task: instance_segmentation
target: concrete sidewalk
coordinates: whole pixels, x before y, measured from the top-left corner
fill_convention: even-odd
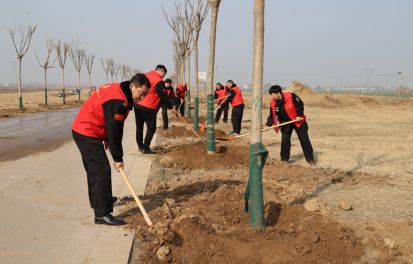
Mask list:
[[[70,141],[55,151],[36,154],[17,160],[0,162],[0,263],[127,263],[133,239],[133,234],[122,227],[112,227],[95,225],[93,221],[94,217],[88,201],[86,176],[81,160],[80,154],[74,142]],[[125,170],[139,194],[143,194],[146,187],[151,165],[151,159],[138,153],[135,138],[135,129],[133,112],[131,112],[124,129],[125,134],[123,138]],[[116,171],[112,170],[112,177],[113,195],[119,196],[130,195],[128,190],[121,177]]]

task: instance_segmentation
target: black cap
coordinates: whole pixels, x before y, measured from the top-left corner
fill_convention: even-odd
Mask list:
[[[276,93],[282,93],[282,89],[281,86],[277,85],[272,85],[274,86],[271,86],[269,90],[269,94]]]

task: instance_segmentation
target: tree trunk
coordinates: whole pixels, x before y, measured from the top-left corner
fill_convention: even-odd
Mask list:
[[[88,76],[90,77],[88,79],[89,83],[89,97],[91,94],[91,71],[90,71]]]
[[[212,11],[211,16],[210,39],[209,61],[208,70],[207,87],[208,91],[207,96],[207,133],[208,137],[207,142],[207,154],[215,154],[216,148],[215,144],[214,123],[214,108],[213,87],[214,71],[215,53],[216,35],[216,31],[218,12],[219,8],[220,0],[216,0],[214,4],[210,6]]]
[[[19,97],[19,110],[22,111],[23,111],[23,101],[22,96],[21,81],[21,77],[22,61],[22,57],[19,56],[17,59],[18,59],[18,71],[17,81]]]
[[[80,75],[80,71],[78,71],[78,102],[80,102],[80,87],[81,89],[80,81],[80,77],[81,79]]]
[[[62,68],[62,78],[61,82],[62,80],[61,86],[62,84],[62,90],[63,94],[62,99],[63,97],[63,104],[66,104],[65,97],[66,97],[65,92],[64,77],[64,68]]]
[[[191,107],[190,109],[191,103],[191,97],[190,80],[190,53],[188,50],[187,55],[187,71],[186,69],[187,77],[187,86],[186,103],[186,113],[188,117],[191,117]]]
[[[263,74],[264,31],[264,16],[265,0],[254,0],[254,27],[253,50],[253,87],[252,104],[251,127],[252,135],[251,133],[250,149],[249,158],[250,156],[249,166],[250,164],[249,173],[248,190],[247,192],[250,196],[250,224],[254,227],[265,227],[264,216],[262,176],[262,172],[268,152],[267,152],[262,144],[262,96]]]
[[[199,89],[198,70],[198,42],[199,32],[195,32],[194,44],[194,74],[196,90],[194,100],[194,118],[193,129],[197,131],[199,128]]]
[[[47,68],[44,68],[44,88],[45,104],[46,108],[48,106],[48,102],[47,87]]]

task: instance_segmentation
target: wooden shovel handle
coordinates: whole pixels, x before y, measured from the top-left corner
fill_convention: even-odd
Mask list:
[[[153,224],[150,218],[142,204],[137,195],[129,180],[127,176],[122,168],[120,168],[120,171],[119,171],[127,185],[139,208],[148,226],[152,227],[153,225]]]

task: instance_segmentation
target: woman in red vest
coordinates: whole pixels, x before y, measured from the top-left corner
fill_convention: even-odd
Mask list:
[[[230,102],[232,107],[231,120],[233,128],[233,131],[228,134],[231,135],[239,135],[241,131],[241,126],[243,114],[244,106],[243,98],[242,95],[241,90],[232,80],[228,80],[227,82],[227,86],[229,89],[228,93],[228,97],[225,100],[221,105],[221,107],[227,106]]]
[[[216,85],[216,89],[214,94],[214,98],[217,102],[219,108],[217,108],[215,119],[215,123],[218,123],[220,119],[222,112],[224,112],[223,121],[225,123],[227,123],[228,117],[229,104],[224,105],[226,106],[220,107],[219,107],[225,100],[228,94],[229,90],[228,88],[223,86],[221,83],[217,83]]]
[[[270,114],[267,120],[266,126],[278,125],[278,122],[282,123],[294,120],[298,120],[295,123],[283,126],[281,128],[282,137],[281,142],[281,149],[280,153],[282,161],[288,162],[290,157],[291,139],[292,131],[295,130],[299,139],[306,161],[312,165],[316,164],[315,163],[313,155],[313,149],[308,134],[308,127],[304,113],[304,103],[296,94],[288,92],[282,92],[282,88],[278,85],[274,85],[268,90],[273,99],[270,101]]]
[[[112,216],[113,207],[113,203],[111,181],[111,168],[105,150],[108,147],[115,163],[113,164],[117,171],[124,168],[122,142],[124,122],[133,106],[134,101],[139,101],[147,94],[150,86],[149,80],[142,74],[137,74],[129,81],[118,83],[105,84],[93,92],[90,97],[83,105],[80,109],[72,125],[72,132],[74,140],[81,153],[82,159],[87,175],[88,188],[90,204],[94,211],[96,224],[117,225],[121,225],[126,224],[122,219]]]
[[[185,112],[185,98],[187,90],[187,86],[185,82],[181,83],[178,83],[176,90],[176,96],[177,100],[176,105],[177,111],[180,111],[181,116],[184,116]]]

